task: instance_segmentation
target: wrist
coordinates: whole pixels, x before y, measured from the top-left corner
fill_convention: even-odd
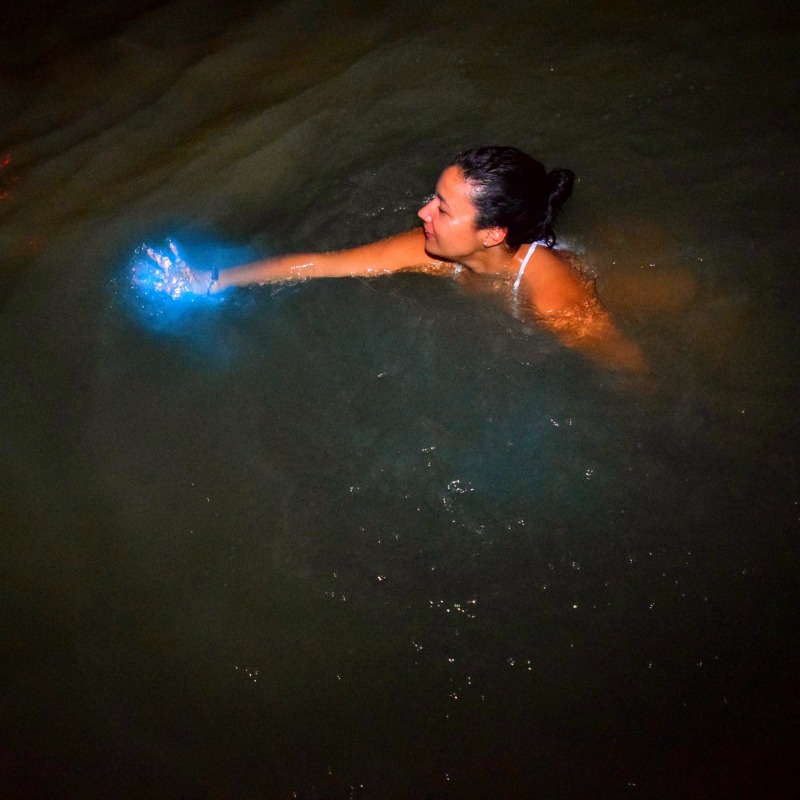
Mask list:
[[[215,266],[211,269],[210,281],[207,292],[208,295],[212,295],[217,293],[221,290],[219,286],[219,268]]]

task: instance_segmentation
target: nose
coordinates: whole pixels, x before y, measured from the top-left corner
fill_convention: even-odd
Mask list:
[[[434,198],[432,198],[420,208],[417,214],[423,221],[430,221],[431,217],[431,208]]]

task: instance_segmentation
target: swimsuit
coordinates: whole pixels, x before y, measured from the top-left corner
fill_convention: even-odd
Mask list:
[[[533,242],[530,246],[522,262],[517,276],[514,282],[512,292],[514,300],[516,301],[518,291],[525,269],[539,242]]]

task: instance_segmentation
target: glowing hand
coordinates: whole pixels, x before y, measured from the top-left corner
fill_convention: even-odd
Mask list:
[[[134,278],[138,284],[152,287],[155,291],[167,294],[173,299],[177,299],[186,293],[205,295],[209,293],[213,284],[211,271],[197,270],[189,267],[180,255],[176,246],[172,241],[168,241],[170,252],[166,254],[148,247],[142,247],[140,251],[146,255],[149,260],[141,259],[134,268]]]

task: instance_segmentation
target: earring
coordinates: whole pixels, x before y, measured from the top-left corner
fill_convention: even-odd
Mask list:
[[[488,243],[487,242],[483,242],[483,246],[486,247],[488,247]]]

